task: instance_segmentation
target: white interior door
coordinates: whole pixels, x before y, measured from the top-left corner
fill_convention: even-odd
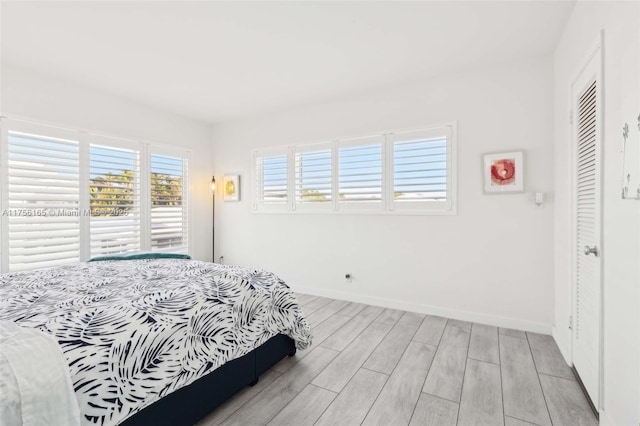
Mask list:
[[[572,336],[573,344],[573,363],[595,407],[600,408],[602,316],[602,287],[601,218],[601,133],[602,123],[601,56],[599,48],[575,81],[572,88],[573,128],[574,142],[573,146],[574,168],[573,192],[574,206],[574,297],[573,316],[574,320]]]

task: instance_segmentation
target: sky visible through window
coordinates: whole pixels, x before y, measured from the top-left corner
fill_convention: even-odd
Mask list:
[[[16,132],[10,132],[8,141],[9,163],[10,167],[19,168],[27,167],[34,172],[37,179],[31,182],[43,188],[58,186],[62,180],[79,179],[79,141],[62,139]],[[129,193],[133,192],[134,171],[138,171],[139,151],[91,144],[89,148],[89,174],[90,186],[102,185],[98,181],[110,180],[110,185],[120,186],[122,191]],[[152,177],[152,185],[169,184],[177,184],[181,186],[183,173],[183,158],[153,154],[150,166]],[[77,200],[62,204],[77,204]],[[181,188],[175,188],[176,192],[182,192]],[[63,201],[59,199],[58,204]]]
[[[331,201],[332,193],[332,159],[330,147],[323,149],[301,152],[296,154],[296,200],[300,202],[324,202]]]
[[[276,155],[272,156],[264,157],[262,164],[263,190],[263,196],[264,202],[271,203],[283,203],[287,201],[287,163],[288,165],[287,155]]]
[[[394,197],[396,201],[411,201],[423,199],[446,199],[446,177],[447,173],[446,142],[446,137],[437,137],[437,138],[405,140],[395,141],[394,146]]]
[[[56,155],[55,162],[55,167],[57,171],[61,176],[78,175],[77,164],[79,156],[78,147],[78,142],[69,140],[39,137],[30,137],[30,135],[10,132],[8,145],[9,157],[10,162],[42,164],[43,171],[46,171],[46,167],[43,163],[51,161],[51,154]]]
[[[99,177],[103,177],[108,174],[117,176],[123,174],[124,171],[131,171],[135,169],[135,165],[137,153],[130,150],[122,150],[115,148],[109,148],[90,145],[90,179],[95,179]]]
[[[183,159],[179,157],[166,156],[157,154],[153,154],[151,162],[151,173],[164,174],[174,177],[183,177]]]
[[[9,151],[21,150],[20,155],[11,159],[26,162],[30,160],[35,163],[40,163],[43,158],[48,158],[53,151],[60,151],[65,144],[71,158],[67,159],[56,158],[57,162],[64,163],[57,166],[61,169],[68,169],[70,174],[76,174],[74,162],[77,162],[78,152],[77,141],[40,137],[31,137],[12,132],[9,136]],[[135,151],[130,150],[92,145],[90,149],[90,179],[107,174],[119,175],[124,170],[133,170],[136,155]],[[151,166],[151,173],[166,174],[176,177],[182,176],[183,172],[182,158],[153,154],[153,160]],[[23,151],[26,144],[29,148],[29,153]],[[110,162],[117,163],[117,167],[111,164]],[[112,159],[107,161],[108,156]]]
[[[382,175],[383,147],[381,143],[375,143],[373,144],[339,148],[339,156],[338,184],[339,200],[343,202],[356,201],[380,201],[382,198]]]

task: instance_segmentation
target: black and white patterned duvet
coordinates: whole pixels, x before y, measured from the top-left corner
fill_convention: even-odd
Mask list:
[[[165,259],[157,260],[113,261],[85,263],[42,270],[0,275],[0,319],[12,320],[19,325],[36,328],[55,337],[59,343],[67,361],[84,424],[116,424],[160,398],[196,380],[228,361],[248,353],[278,333],[286,334],[295,340],[298,349],[305,349],[310,343],[310,329],[289,287],[276,276],[268,272],[194,261]]]

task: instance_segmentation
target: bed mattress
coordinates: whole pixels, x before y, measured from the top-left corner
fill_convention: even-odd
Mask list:
[[[287,335],[295,341],[297,349],[305,349],[311,342],[310,328],[288,286],[274,274],[263,271],[188,260],[163,259],[155,260],[111,261],[84,263],[36,271],[0,275],[0,320],[9,320],[21,326],[36,329],[53,337],[59,344],[66,362],[84,424],[116,424],[173,391],[189,384],[227,362],[245,355],[277,334]]]

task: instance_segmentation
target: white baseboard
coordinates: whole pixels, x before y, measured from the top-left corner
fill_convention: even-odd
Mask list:
[[[608,413],[603,410],[599,410],[599,425],[602,426],[620,426],[620,424],[615,422],[611,418],[608,414]]]
[[[548,324],[510,318],[493,315],[435,306],[393,299],[342,292],[333,290],[299,287],[294,287],[294,291],[306,294],[367,304],[377,306],[437,316],[495,326],[533,332],[543,334],[550,335],[552,331],[552,325]]]
[[[553,325],[551,335],[552,335],[565,361],[569,366],[573,365],[572,360],[570,354],[570,350],[569,343],[560,338],[556,327]]]

